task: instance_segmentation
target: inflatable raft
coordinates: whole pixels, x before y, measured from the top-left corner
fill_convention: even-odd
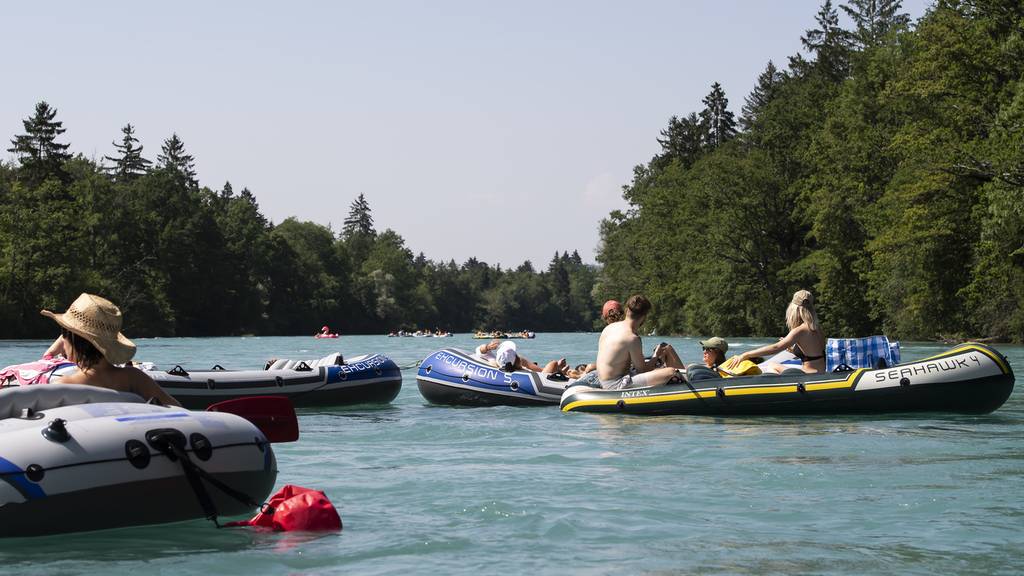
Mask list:
[[[642,414],[698,414],[721,415],[782,414],[822,414],[930,411],[981,414],[992,412],[1002,406],[1013,390],[1015,377],[1005,357],[991,347],[981,344],[969,343],[932,357],[881,369],[859,369],[843,372],[808,374],[794,370],[780,374],[723,378],[703,367],[689,368],[685,382],[660,387],[608,390],[579,386],[568,389],[561,398],[561,409],[567,412],[596,412]]]
[[[85,385],[48,384],[28,387],[12,387],[0,390],[0,537],[32,536],[181,521],[209,517],[211,508],[201,503],[192,481],[197,477],[215,514],[234,515],[249,513],[270,494],[278,473],[274,453],[264,434],[253,423],[231,413],[196,412],[147,404],[138,396]],[[236,494],[232,495],[216,486],[217,482]]]
[[[474,355],[452,348],[446,348],[429,355],[420,365],[417,374],[417,385],[424,398],[430,402],[438,404],[473,406],[514,405],[549,405],[558,404],[566,387],[573,382],[568,380],[557,380],[555,376],[524,370],[505,372],[496,368]]]
[[[295,406],[327,406],[366,403],[386,403],[392,401],[401,390],[402,376],[399,368],[390,358],[378,354],[366,355],[345,359],[339,354],[333,354],[321,359],[305,361],[277,360],[263,370],[225,370],[218,365],[209,370],[199,371],[188,371],[179,366],[167,371],[153,370],[146,371],[161,387],[187,408],[203,409],[214,403],[241,397],[270,395],[289,397]]]

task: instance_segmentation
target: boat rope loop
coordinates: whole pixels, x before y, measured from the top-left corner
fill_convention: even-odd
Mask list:
[[[185,476],[208,520],[212,521],[217,528],[221,527],[218,521],[218,513],[214,503],[203,483],[204,480],[236,500],[254,508],[264,509],[267,504],[261,505],[248,495],[227,485],[194,463],[190,458],[185,448],[185,435],[179,431],[174,429],[160,429],[147,432],[146,437],[148,443],[171,460],[180,462]]]

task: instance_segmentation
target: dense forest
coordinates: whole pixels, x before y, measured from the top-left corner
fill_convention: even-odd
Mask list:
[[[376,231],[367,198],[357,196],[340,231],[293,219],[269,223],[249,190],[200,186],[192,158],[176,134],[166,139],[154,161],[147,158],[129,123],[108,155],[97,161],[71,152],[55,108],[41,101],[11,143],[12,162],[0,162],[0,338],[53,336],[53,325],[37,313],[40,308],[63,310],[80,291],[94,291],[115,300],[125,312],[127,333],[134,336],[265,334],[311,334],[324,323],[344,333],[379,333],[400,328],[576,330],[593,329],[600,301],[644,291],[656,306],[651,327],[661,333],[744,335],[782,333],[783,309],[795,288],[814,291],[823,323],[831,335],[887,334],[904,339],[964,335],[1024,340],[1024,6],[1017,0],[940,0],[915,24],[902,12],[900,0],[852,0],[836,8],[827,0],[802,38],[804,49],[781,68],[769,61],[736,116],[721,85],[713,82],[700,110],[671,118],[659,138],[661,153],[635,169],[633,180],[623,188],[628,210],[614,212],[600,224],[599,266],[586,265],[577,253],[557,253],[541,271],[528,262],[507,270],[477,260],[436,262],[414,253],[395,230]]]
[[[812,289],[829,335],[888,334],[895,337],[929,339],[949,335],[1024,340],[1024,80],[1024,4],[1017,0],[940,0],[913,26],[894,0],[853,0],[837,8],[826,1],[816,16],[816,26],[802,37],[804,53],[790,58],[784,70],[769,61],[736,117],[720,85],[713,83],[700,111],[672,118],[659,137],[661,152],[636,170],[624,193],[630,209],[613,213],[601,223],[599,295],[624,294],[642,287],[655,305],[654,327],[660,332],[739,335],[783,333],[783,310],[795,289]]]
[[[63,310],[83,290],[109,297],[123,309],[128,334],[136,336],[200,336],[246,334],[313,334],[325,323],[341,333],[377,333],[413,327],[466,331],[481,327],[542,330],[590,330],[598,313],[591,299],[596,267],[584,264],[578,253],[556,253],[546,270],[536,270],[528,260],[516,269],[505,270],[473,259],[461,264],[430,261],[407,248],[402,237],[392,230],[375,231],[370,205],[362,194],[354,200],[340,233],[318,224],[288,219],[274,226],[261,214],[255,197],[247,188],[236,193],[229,183],[219,190],[198,186],[193,160],[176,134],[166,139],[155,162],[147,159],[131,125],[125,126],[112,154],[97,162],[68,152],[69,145],[58,141],[64,128],[54,109],[42,101],[11,144],[18,165],[0,165],[0,338],[53,336],[53,323],[38,314],[41,308]]]

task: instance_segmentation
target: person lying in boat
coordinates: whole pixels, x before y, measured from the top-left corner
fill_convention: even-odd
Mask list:
[[[728,345],[727,341],[720,337],[716,336],[699,342],[702,348],[702,359],[706,367],[716,371],[718,367],[726,362],[726,354],[728,349]]]
[[[819,373],[825,371],[825,347],[827,340],[821,328],[814,306],[813,294],[806,290],[799,290],[794,295],[786,310],[786,323],[790,332],[776,343],[747,351],[727,361],[724,368],[731,369],[740,362],[761,356],[769,356],[786,349],[802,360],[802,370],[807,373]],[[787,367],[780,364],[767,363],[761,366],[762,372],[780,372]]]
[[[567,363],[565,358],[548,362],[544,367],[518,354],[516,343],[509,341],[493,340],[476,348],[476,352],[479,357],[493,366],[505,371],[513,371],[523,369],[548,374],[562,373],[567,369]]]
[[[638,334],[641,327],[651,310],[651,303],[642,295],[637,294],[630,297],[625,306],[625,320],[606,325],[600,336],[597,363],[597,369],[600,386],[605,389],[616,389],[663,385],[676,376],[679,368],[683,367],[677,356],[671,360],[675,366],[658,367],[660,363],[668,363],[667,345],[658,344],[650,360],[644,357],[641,339]]]
[[[567,368],[562,372],[569,378],[577,380],[596,370],[596,364],[591,363],[589,364],[579,364],[574,367]]]
[[[717,372],[721,377],[728,378],[737,376],[761,374],[761,368],[751,360],[741,361],[727,369],[728,361],[726,357],[729,345],[725,339],[716,336],[699,342],[702,348],[703,360],[704,365],[711,370]]]
[[[181,406],[178,402],[142,371],[130,366],[118,367],[129,363],[137,347],[121,333],[122,316],[118,307],[108,300],[99,296],[82,293],[69,307],[63,315],[42,309],[41,314],[54,319],[63,331],[46,352],[51,356],[62,355],[76,364],[75,370],[68,374],[51,378],[50,382],[91,385],[136,394],[147,400],[155,398],[164,405]]]

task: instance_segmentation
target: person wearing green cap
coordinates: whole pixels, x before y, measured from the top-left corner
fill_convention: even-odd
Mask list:
[[[713,370],[725,362],[728,349],[728,344],[726,340],[716,336],[699,342],[702,348],[703,360],[705,365]]]
[[[735,363],[727,360],[728,344],[725,339],[715,336],[701,342],[704,364],[724,378],[747,375],[754,375],[762,373],[760,367],[751,360],[745,358],[743,362]]]

